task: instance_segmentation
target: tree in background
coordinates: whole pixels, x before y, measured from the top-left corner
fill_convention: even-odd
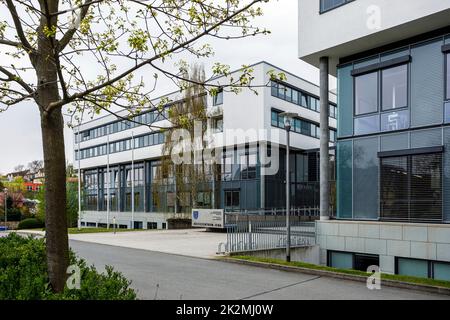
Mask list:
[[[19,165],[18,165],[14,167],[14,172],[19,172],[24,171],[25,167],[25,166],[21,164]]]
[[[268,33],[250,24],[254,18],[262,15],[262,10],[255,5],[268,0],[198,0],[194,1],[162,0],[147,1],[141,0],[126,1],[122,0],[1,0],[0,43],[2,58],[0,65],[0,104],[6,109],[27,100],[33,101],[40,113],[46,183],[45,204],[47,262],[51,288],[60,293],[64,288],[69,258],[66,209],[66,169],[63,110],[71,115],[75,123],[83,114],[94,115],[102,110],[114,114],[118,110],[126,110],[130,116],[145,110],[161,111],[168,100],[163,98],[157,106],[152,103],[152,94],[157,86],[158,74],[163,74],[179,85],[179,81],[190,81],[183,78],[187,66],[183,59],[210,57],[214,52],[205,38],[236,39]],[[229,87],[251,87],[253,78],[245,65],[241,76],[237,79],[229,78]],[[229,76],[229,67],[217,62],[212,71],[212,76]],[[153,74],[153,78],[144,79],[136,75],[142,69],[143,74]],[[151,123],[147,125],[152,132],[161,129]],[[207,91],[218,87],[200,83]],[[175,61],[178,67],[173,69]]]
[[[38,173],[40,171],[38,170],[44,169],[44,162],[41,160],[35,160],[28,163],[27,167],[30,171],[30,172],[34,173]]]
[[[166,134],[166,138],[163,147],[163,157],[157,173],[156,185],[158,189],[162,188],[161,184],[166,185],[165,180],[170,179],[175,187],[174,213],[185,212],[189,212],[191,208],[198,208],[198,199],[206,197],[210,199],[213,191],[212,180],[217,173],[216,166],[203,157],[203,149],[205,146],[205,139],[207,127],[207,110],[206,97],[207,93],[201,85],[196,84],[205,82],[205,73],[204,68],[198,65],[194,65],[191,69],[189,75],[187,72],[183,77],[190,80],[185,83],[182,102],[171,106],[168,112],[168,119],[173,125],[169,128],[165,130]],[[185,158],[188,163],[175,164],[172,160],[172,154],[177,154],[180,159]],[[183,140],[174,139],[174,133],[179,130],[186,134]],[[196,129],[199,136],[196,141],[194,138]]]
[[[66,184],[66,196],[67,200],[66,209],[67,223],[68,227],[76,227],[78,219],[78,182],[68,181]],[[46,206],[45,187],[41,188],[36,198],[38,200],[36,217],[41,221],[44,222],[46,221],[45,217],[46,213]]]

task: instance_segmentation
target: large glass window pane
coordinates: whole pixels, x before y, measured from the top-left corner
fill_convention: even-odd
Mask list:
[[[438,222],[442,221],[442,154],[427,154],[423,155],[411,156],[411,179],[410,185],[411,192],[410,215],[411,219],[422,221],[425,220],[429,221],[434,219]]]
[[[428,262],[423,260],[406,259],[400,258],[398,260],[398,274],[400,275],[411,276],[415,277],[428,278]]]
[[[330,267],[342,269],[352,269],[353,267],[353,256],[351,253],[331,252],[330,253]]]
[[[355,135],[360,135],[374,133],[379,132],[379,115],[375,115],[366,117],[358,118],[357,118],[353,121],[355,121],[354,125]]]
[[[409,215],[409,210],[408,163],[407,157],[393,157],[391,158],[385,158],[381,160],[381,186],[380,190],[381,200],[381,217],[385,219],[394,220],[407,220]]]
[[[369,137],[371,138],[358,139],[354,139],[353,160],[354,165],[353,170],[353,182],[354,190],[353,194],[354,206],[354,219],[378,219],[378,206],[379,202],[378,197],[378,192],[379,174],[378,141],[378,137]]]
[[[382,70],[382,109],[384,110],[395,109],[405,107],[408,105],[407,101],[408,73],[407,68],[408,68],[407,64],[393,68]]]
[[[384,131],[392,131],[405,129],[409,128],[410,121],[409,120],[409,112],[408,110],[404,110],[402,111],[389,113],[385,113],[381,115],[381,130]]]
[[[439,280],[450,281],[450,264],[442,263],[434,263],[434,279]]]
[[[352,141],[339,141],[337,144],[337,218],[351,218],[353,214],[352,213],[352,172],[353,154]]]
[[[446,98],[449,99],[450,99],[450,54],[447,54],[446,57]]]
[[[355,78],[355,111],[356,115],[359,115],[376,112],[378,109],[378,99],[377,95],[378,81],[378,72],[362,75]]]

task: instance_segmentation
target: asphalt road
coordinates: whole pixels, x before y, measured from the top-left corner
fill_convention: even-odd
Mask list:
[[[143,299],[206,300],[258,299],[263,300],[296,299],[361,299],[365,300],[380,299],[449,299],[449,297],[386,287],[376,291],[368,290],[364,283],[335,279],[241,265],[212,260],[134,249],[83,242],[71,240],[70,245],[77,254],[96,266],[100,271],[104,270],[104,265],[112,265],[117,270],[121,271],[128,279],[132,280],[132,287],[138,291],[138,298]]]

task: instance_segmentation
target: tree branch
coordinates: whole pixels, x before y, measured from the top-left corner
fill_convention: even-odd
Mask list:
[[[74,26],[74,27],[70,29],[66,32],[58,43],[58,49],[57,47],[58,52],[59,52],[63,51],[65,47],[69,44],[74,35],[77,30],[77,26]],[[81,11],[80,14],[79,21],[81,22],[86,16],[88,12],[91,5],[101,1],[96,1],[86,0],[84,4],[79,7]]]
[[[23,30],[21,22],[16,9],[14,5],[12,0],[6,0],[7,6],[11,14],[16,30],[18,37],[20,40],[24,49],[34,54],[35,50],[30,44],[27,39]]]
[[[49,104],[46,111],[49,113],[53,110],[57,108],[61,107],[66,104],[77,100],[82,98],[94,92],[104,88],[122,79],[130,74],[146,65],[150,64],[153,62],[181,49],[186,47],[203,37],[207,35],[212,31],[216,29],[226,22],[231,20],[243,12],[247,10],[255,4],[266,0],[254,0],[242,8],[238,10],[231,15],[224,18],[195,36],[188,40],[175,46],[163,53],[158,54],[153,57],[143,61],[131,68],[127,70],[115,77],[103,83],[93,87],[83,92],[77,93],[72,95],[66,99],[63,99]]]
[[[35,92],[30,86],[21,79],[10,72],[6,69],[4,67],[0,66],[0,71],[8,77],[8,81],[12,81],[17,83],[30,94],[34,94]]]

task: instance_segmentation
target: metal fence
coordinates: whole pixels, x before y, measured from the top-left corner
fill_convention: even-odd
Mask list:
[[[234,223],[227,223],[227,241],[222,250],[219,246],[219,252],[225,250],[225,252],[236,252],[282,248],[286,248],[286,242],[287,238],[286,231],[286,222],[278,219],[269,219],[265,216],[265,220],[260,219],[263,217],[253,217],[247,216],[247,220],[241,220]],[[310,221],[295,220],[291,222],[291,247],[298,247],[315,245],[315,221]]]

